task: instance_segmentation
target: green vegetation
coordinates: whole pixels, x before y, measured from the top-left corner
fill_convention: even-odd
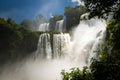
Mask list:
[[[107,15],[109,15],[113,18],[108,21],[107,30],[106,40],[104,44],[99,46],[105,46],[97,51],[96,52],[98,53],[99,57],[99,59],[92,59],[92,63],[89,70],[91,70],[84,74],[89,76],[87,76],[86,77],[88,78],[82,78],[85,71],[85,70],[80,71],[78,68],[74,69],[70,72],[66,72],[62,71],[63,80],[120,80],[120,75],[119,77],[120,71],[120,40],[120,9],[120,1],[118,0],[81,0],[84,1],[86,6],[88,9],[90,13],[89,18],[91,18],[97,16],[100,18],[108,19],[106,18],[110,17]]]
[[[113,54],[118,55],[120,54],[120,33],[119,35],[120,31],[120,20],[118,19],[111,19],[109,22],[109,23],[107,27],[108,37],[107,38],[107,42],[110,48],[112,48],[112,54],[115,55]],[[120,17],[119,16],[119,18],[120,18]]]
[[[120,75],[119,77],[120,71],[120,46],[119,48],[120,43],[120,39],[119,36],[120,38],[119,32],[120,34],[120,22],[116,19],[111,19],[109,22],[108,26],[107,27],[107,32],[106,43],[100,46],[105,46],[96,52],[99,54],[99,57],[100,55],[99,59],[93,59],[92,61],[92,65],[91,63],[90,68],[87,72],[83,69],[81,72],[79,68],[72,69],[72,71],[68,72],[62,71],[62,76],[63,76],[62,80],[120,80]],[[83,75],[84,71],[86,73]],[[84,79],[83,77],[85,75],[86,75]]]
[[[32,53],[36,51],[38,43],[39,37],[41,34],[45,33],[49,33],[51,37],[53,37],[53,34],[58,34],[61,32],[57,31],[53,31],[47,32],[49,31],[43,32],[38,31],[30,30],[26,27],[27,25],[25,26],[17,24],[11,19],[10,18],[6,20],[5,20],[2,18],[0,18],[0,65],[1,65],[9,61],[13,61],[12,62],[17,60],[22,59],[26,57]],[[52,38],[50,39],[52,40]]]
[[[64,15],[63,15],[58,14],[52,15],[50,19],[46,19],[43,15],[40,14],[36,16],[35,20],[24,19],[21,23],[21,25],[26,26],[28,30],[29,29],[36,30],[38,29],[40,24],[44,23],[48,23],[49,21],[50,25],[49,23],[50,29],[50,31],[55,30],[56,22],[60,20],[63,20],[64,18],[64,28],[66,25],[67,32],[68,32],[73,28],[78,25],[80,20],[80,16],[85,13],[88,12],[87,8],[84,6],[74,6],[76,7],[67,6],[64,11]]]
[[[61,79],[66,80],[120,80],[120,75],[119,77],[120,71],[120,27],[120,1],[118,0],[81,0],[85,2],[85,6],[81,6],[71,7],[69,6],[65,8],[65,14],[64,12],[67,29],[68,30],[70,31],[73,27],[79,24],[80,17],[83,13],[90,12],[90,14],[89,18],[91,18],[97,16],[100,18],[102,18],[107,19],[109,14],[112,18],[108,22],[107,28],[107,32],[105,44],[103,44],[104,48],[101,49],[96,52],[100,55],[100,56],[98,60],[94,59],[92,60],[92,64],[90,65],[90,69],[89,69],[86,67],[83,68],[83,70],[81,70],[78,68],[73,68],[69,71],[71,72],[65,72],[64,69],[61,73],[63,78]],[[40,15],[38,15],[35,20],[32,21],[28,19],[23,20],[21,23],[21,25],[17,24],[11,19],[5,20],[1,18],[0,19],[0,64],[4,64],[6,62],[10,60],[14,61],[19,58],[23,58],[25,57],[36,50],[37,48],[37,44],[39,39],[39,35],[45,32],[42,32],[30,30],[28,29],[37,29],[37,27],[40,23],[47,22],[48,22],[44,16]],[[49,20],[50,22],[51,29],[55,26],[55,22],[64,18],[62,15],[55,15]],[[61,32],[58,31],[51,31],[46,33],[50,33],[53,38],[53,34],[57,34]],[[50,41],[53,42],[53,40]]]
[[[82,71],[78,68],[72,68],[70,72],[65,72],[64,70],[61,72],[63,80],[93,80],[94,79],[92,74],[90,72],[87,67],[84,67]]]
[[[108,22],[107,29],[106,43],[101,46],[104,46],[104,48],[97,51],[97,52],[100,56],[101,57],[97,60],[93,60],[93,61],[90,68],[91,70],[92,75],[93,73],[94,79],[95,80],[119,80],[120,78],[119,73],[120,75],[120,52],[119,54],[120,50],[120,46],[119,48],[120,42],[120,38],[119,40],[120,34],[119,36],[120,30],[120,24],[118,19],[112,19]]]
[[[101,18],[99,17],[107,19],[109,17],[107,16],[111,14],[112,17],[113,15],[116,19],[120,13],[120,1],[118,0],[81,0],[84,1],[85,5],[89,11],[90,13],[89,19],[90,18],[91,18],[95,16],[99,16],[97,17]]]
[[[107,55],[106,57],[105,57],[101,60],[94,60],[91,65],[91,73],[93,74],[94,78],[94,80],[119,80],[120,78],[119,73],[120,75],[120,57],[118,56]]]
[[[36,16],[35,20],[25,19],[21,22],[21,25],[25,26],[26,28],[31,30],[35,30],[39,29],[39,25],[43,23],[48,22],[48,20],[42,15],[40,14]]]
[[[67,6],[65,9],[64,16],[65,14],[66,20],[66,29],[69,31],[70,30],[79,24],[80,18],[81,15],[87,12],[87,8],[84,6],[79,6],[73,7]]]
[[[56,21],[58,21],[63,19],[66,21],[64,23],[66,24],[63,26],[66,26],[66,30],[69,31],[73,28],[79,24],[80,18],[81,15],[87,12],[87,8],[84,6],[74,6],[76,7],[67,6],[64,11],[64,16],[62,15],[53,15],[50,19],[49,21],[50,25],[50,30],[56,30],[54,29],[55,27],[54,26],[56,25]],[[65,18],[64,19],[64,17],[65,17]]]
[[[13,60],[21,57],[22,58],[26,56],[32,52],[36,50],[38,41],[39,39],[39,32],[36,32],[31,30],[27,30],[26,27],[13,23],[11,19],[8,19],[7,21],[1,18],[0,19],[0,63],[3,63],[9,60]]]

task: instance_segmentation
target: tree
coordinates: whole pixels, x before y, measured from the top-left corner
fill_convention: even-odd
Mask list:
[[[27,27],[28,29],[37,30],[39,29],[39,25],[43,23],[48,22],[48,20],[42,15],[40,14],[36,16],[35,20],[24,19],[21,23],[21,25],[23,25]]]
[[[120,38],[119,40],[120,34],[119,36],[120,30],[120,25],[119,20],[120,22],[120,15],[119,17],[120,11],[120,4],[119,0],[82,0],[84,1],[86,6],[89,10],[90,14],[89,18],[91,18],[97,16],[100,18],[102,18],[107,19],[110,14],[112,13],[113,18],[109,21],[108,20],[107,31],[106,42],[104,46],[105,46],[102,50],[98,50],[97,53],[101,53],[102,54],[100,58],[98,60],[94,59],[92,63],[90,68],[95,80],[119,80],[120,78],[119,76],[120,72],[120,47],[119,49],[120,42]]]
[[[66,18],[66,26],[67,30],[69,30],[73,28],[74,27],[79,24],[80,18],[81,15],[87,12],[87,8],[84,6],[78,6],[74,7],[68,6],[65,8],[64,14]]]
[[[119,48],[120,44],[120,37],[119,39],[120,35],[119,32],[120,34],[120,23],[118,19],[113,19],[109,20],[109,22],[107,28],[107,34],[108,32],[107,41],[109,43],[107,43],[110,48],[112,49],[111,52],[113,55],[119,55],[120,53],[120,46]],[[120,18],[119,16],[118,18]]]
[[[1,18],[0,19],[0,65],[3,64],[8,61],[16,61],[16,59],[21,58],[23,58],[37,49],[37,45],[39,38],[39,33],[31,30],[26,29],[25,26],[20,25],[15,23],[16,24],[12,24],[8,21],[10,20],[5,20]]]
[[[21,23],[21,25],[22,25],[28,28],[29,29],[34,29],[35,25],[34,27],[33,21],[28,19],[24,19]]]
[[[7,21],[9,24],[15,24],[15,22],[10,18],[8,18]]]
[[[119,15],[116,15],[120,13],[120,1],[118,0],[81,0],[84,1],[85,5],[89,10],[90,14],[90,18],[94,17],[95,16],[101,17],[104,18],[108,18],[109,13],[110,14],[114,14],[114,17],[118,18],[116,17]]]
[[[92,64],[91,65],[91,73],[93,74],[94,80],[120,80],[120,75],[119,77],[120,71],[120,56],[107,55],[107,57],[100,60],[93,60]],[[108,53],[103,53],[106,54]]]

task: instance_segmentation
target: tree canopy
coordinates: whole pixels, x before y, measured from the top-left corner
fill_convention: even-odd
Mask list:
[[[110,14],[115,14],[112,16],[117,17],[120,12],[120,1],[118,0],[81,0],[84,1],[85,5],[88,9],[91,15],[90,16],[91,19],[92,17],[96,16],[104,18],[108,18],[109,13]]]
[[[24,57],[29,54],[36,50],[37,46],[38,38],[39,40],[39,35],[38,35],[39,33],[32,30],[29,30],[24,26],[14,23],[10,22],[13,20],[11,19],[5,20],[1,18],[0,19],[0,64],[5,62],[9,60],[9,61],[15,59],[19,57]]]
[[[65,9],[64,14],[66,18],[66,26],[67,30],[70,30],[74,27],[79,24],[80,18],[81,15],[87,12],[87,8],[84,6],[76,6],[74,7],[69,6],[65,7]]]

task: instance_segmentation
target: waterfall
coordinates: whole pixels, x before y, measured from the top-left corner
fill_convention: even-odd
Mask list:
[[[55,30],[57,30],[63,32],[65,30],[64,21],[65,20],[61,20],[56,22]]]
[[[62,55],[63,57],[66,52],[67,54],[66,49],[66,48],[70,42],[70,35],[68,33],[62,34],[64,33],[58,34],[53,34],[53,37],[49,37],[51,36],[47,33],[44,33],[40,35],[39,40],[37,51],[36,50],[37,56],[41,56],[40,57],[49,59],[56,58],[61,58]],[[54,44],[51,45],[51,38],[53,38],[53,42],[52,43]],[[53,46],[53,50],[52,48]]]
[[[79,67],[81,70],[83,67],[84,66],[89,66],[91,58],[94,57],[95,59],[97,55],[95,51],[99,49],[100,47],[97,45],[101,42],[104,42],[106,29],[105,26],[106,26],[106,22],[104,20],[94,19],[90,19],[92,20],[80,21],[80,22],[78,26],[72,31],[72,35],[69,35],[69,33],[53,34],[51,37],[51,34],[47,33],[45,33],[41,34],[39,38],[38,47],[36,53],[32,55],[36,55],[36,59],[33,59],[33,56],[28,59],[21,61],[14,65],[5,67],[3,70],[3,71],[0,76],[0,80],[62,80],[60,74],[63,69],[67,71],[70,71],[68,70],[75,67]],[[44,31],[46,30],[45,26],[44,29],[39,29]],[[62,27],[57,27],[61,30],[62,30]],[[40,26],[44,26],[47,24],[44,24]],[[61,23],[60,25],[62,25]],[[7,78],[6,76],[7,74]]]
[[[69,37],[71,36],[67,33],[55,34],[54,33],[52,38],[49,34],[44,34],[40,35],[40,37],[38,49],[40,48],[40,53],[45,54],[49,54],[49,53],[50,51],[51,56],[51,58],[57,59],[62,57],[62,58],[64,57],[70,60],[72,59],[74,62],[79,64],[79,62],[81,62],[80,64],[85,66],[86,64],[86,66],[91,63],[90,61],[92,57],[96,56],[96,55],[95,51],[97,50],[99,46],[98,45],[104,37],[106,29],[105,27],[106,25],[105,21],[103,21],[96,19],[93,19],[89,20],[81,21],[77,28],[73,30],[73,36]],[[54,41],[52,43],[50,46],[50,38]],[[45,47],[47,46],[46,43],[48,42],[49,47]],[[48,49],[52,47],[52,49],[53,50]],[[59,25],[61,25],[60,23]],[[48,38],[47,36],[48,36],[49,36]],[[72,41],[71,39],[72,37]],[[49,51],[47,50],[51,50]],[[61,26],[60,27],[61,29]]]
[[[39,31],[49,31],[49,23],[42,23],[44,24],[40,24],[39,29]]]
[[[86,65],[87,66],[90,62],[92,57],[94,57],[96,55],[95,50],[96,52],[98,48],[97,48],[99,43],[104,39],[105,35],[106,27],[105,29],[106,23],[103,19],[103,22],[102,20],[94,19],[90,19],[92,20],[81,21],[77,28],[73,31],[73,39],[72,43],[71,47],[72,45],[72,50],[70,51],[72,55],[73,59],[76,63],[78,63],[82,65]],[[82,63],[79,63],[80,62]]]
[[[54,58],[58,58],[65,54],[66,49],[65,51],[65,49],[70,42],[70,35],[69,34],[65,34],[61,33],[62,34],[54,34],[53,37],[53,50]]]
[[[51,26],[54,27],[54,30],[58,30],[58,31],[62,32],[66,31],[65,23],[64,20],[58,20],[60,21],[56,21],[55,25],[56,24],[55,26]],[[50,31],[50,27],[48,26],[51,24],[47,23],[43,23],[39,25],[39,31],[45,31],[43,32],[47,31]]]
[[[40,57],[44,58],[51,59],[52,57],[51,44],[50,35],[46,33],[42,34],[41,34],[39,38],[38,49],[37,48],[37,53]],[[40,54],[41,55],[39,55],[39,54]]]
[[[95,30],[97,30],[97,32],[96,36],[95,41],[90,52],[90,54],[88,58],[88,65],[92,64],[91,63],[91,59],[94,58],[98,59],[99,58],[97,54],[96,55],[96,51],[104,48],[105,47],[99,44],[104,44],[105,43],[106,33],[106,28],[102,26],[105,26],[106,24],[99,23],[100,25],[96,28],[99,28]],[[98,20],[98,22],[99,22],[99,21]],[[98,29],[99,29],[99,30],[98,31]]]
[[[53,48],[50,50],[50,54],[48,51],[49,56],[52,56],[48,59],[43,61],[47,63],[42,63],[42,66],[44,66],[44,69],[42,69],[44,73],[42,73],[40,78],[38,79],[47,80],[56,80],[54,79],[61,80],[60,75],[59,75],[62,69],[69,70],[71,68],[75,67],[79,67],[81,69],[84,67],[82,66],[87,66],[89,67],[91,63],[91,58],[97,58],[97,54],[96,51],[100,48],[99,43],[103,43],[105,39],[106,31],[106,22],[103,20],[95,19],[93,19],[89,20],[81,21],[79,25],[73,30],[73,33],[70,37],[69,33],[52,34],[54,35],[52,36],[50,36],[47,32],[47,34],[45,33],[41,35],[40,34],[40,39],[38,44],[39,53],[37,52],[39,54],[46,54],[46,50],[49,50],[49,48]],[[51,45],[47,45],[45,44],[48,42],[50,44],[50,42],[52,43]],[[47,78],[41,76],[45,76],[47,75],[51,75]],[[52,39],[52,42],[49,40]],[[45,47],[45,46],[49,46],[50,47]],[[47,69],[47,73],[46,74],[46,69]],[[49,70],[50,72],[50,73],[48,72]]]

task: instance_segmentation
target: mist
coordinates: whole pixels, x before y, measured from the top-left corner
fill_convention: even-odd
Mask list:
[[[104,20],[92,19],[93,20],[81,21],[80,23],[74,30],[73,28],[73,33],[71,37],[69,38],[71,38],[69,43],[63,47],[61,55],[64,55],[61,57],[49,59],[43,58],[37,54],[41,54],[41,52],[34,53],[24,60],[16,62],[17,63],[11,64],[6,64],[2,70],[2,71],[0,74],[0,80],[57,80],[62,80],[61,71],[64,70],[68,71],[72,68],[77,67],[81,69],[81,71],[84,66],[88,66],[90,62],[89,62],[91,58],[95,56],[96,54],[97,53],[93,53],[97,45],[95,44],[99,44],[99,41],[97,40],[104,38],[104,33],[106,29],[105,26],[106,26],[106,22]],[[63,39],[64,41],[66,39],[64,35],[67,35],[65,34],[61,34],[61,36],[64,36]],[[57,47],[58,46],[61,45],[56,43]],[[47,44],[42,43],[45,45]],[[55,44],[54,42],[53,44]],[[51,56],[50,54],[49,56]],[[39,49],[39,46],[38,47]],[[63,53],[65,54],[62,54]]]

